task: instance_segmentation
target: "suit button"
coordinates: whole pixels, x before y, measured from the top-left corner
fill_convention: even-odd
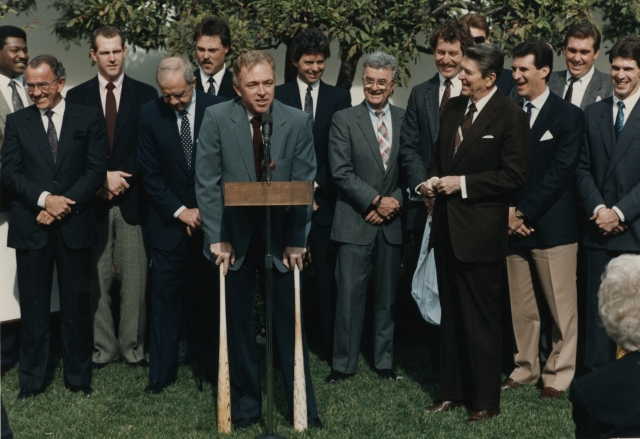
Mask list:
[[[55,180],[52,182],[57,185],[59,183],[57,182],[59,181]]]

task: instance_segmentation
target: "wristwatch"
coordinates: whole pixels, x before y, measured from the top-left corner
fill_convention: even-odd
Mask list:
[[[517,208],[515,210],[515,214],[516,218],[520,219],[524,219],[525,216],[524,213]]]

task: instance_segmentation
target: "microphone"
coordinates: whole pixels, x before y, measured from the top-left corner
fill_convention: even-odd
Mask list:
[[[262,116],[262,129],[263,137],[268,138],[270,138],[271,134],[272,134],[273,118],[271,114],[272,113],[264,113]]]

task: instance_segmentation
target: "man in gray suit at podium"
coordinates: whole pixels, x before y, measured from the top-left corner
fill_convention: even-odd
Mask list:
[[[224,207],[224,182],[264,182],[264,149],[262,133],[262,115],[270,111],[273,121],[271,157],[272,182],[312,181],[317,173],[311,126],[308,114],[275,101],[275,66],[272,56],[262,51],[251,51],[240,56],[233,65],[234,87],[239,97],[206,110],[200,133],[196,158],[196,195],[205,233],[204,254],[218,265],[223,263],[226,274],[226,308],[231,391],[231,413],[235,429],[245,429],[256,423],[261,412],[261,395],[253,319],[253,302],[258,271],[264,266],[266,228],[264,207]],[[293,408],[294,331],[294,283],[292,270],[296,264],[301,270],[311,223],[311,206],[280,206],[271,208],[271,252],[274,261],[273,286],[274,340],[278,347],[287,402],[291,413]],[[323,427],[318,415],[309,366],[306,339],[303,332],[303,345],[309,427],[319,429]]]

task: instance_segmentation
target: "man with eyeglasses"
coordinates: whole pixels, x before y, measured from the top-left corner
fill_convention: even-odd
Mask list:
[[[20,290],[21,342],[19,367],[20,399],[33,397],[44,390],[49,356],[49,313],[54,263],[57,269],[60,301],[60,315],[65,387],[89,397],[92,393],[91,382],[92,329],[89,290],[91,267],[91,248],[96,242],[95,212],[92,201],[97,190],[105,180],[109,147],[107,134],[99,110],[66,102],[61,95],[66,80],[64,66],[52,55],[40,55],[31,61],[26,70],[26,83],[29,95],[35,104],[8,116],[3,147],[3,180],[13,198],[9,223],[8,247],[16,249],[17,277]]]
[[[331,385],[355,374],[357,370],[369,278],[369,266],[373,264],[374,318],[374,368],[382,379],[394,381],[398,378],[394,370],[393,348],[395,295],[400,272],[402,236],[402,228],[399,216],[402,203],[402,190],[399,185],[399,167],[397,159],[400,146],[400,133],[405,111],[388,103],[397,81],[398,62],[396,58],[383,52],[376,52],[364,57],[362,79],[364,87],[365,101],[357,106],[337,112],[333,118],[329,142],[329,163],[334,182],[338,189],[338,194],[331,239],[339,243],[336,272],[337,298],[332,368],[327,380]]]

